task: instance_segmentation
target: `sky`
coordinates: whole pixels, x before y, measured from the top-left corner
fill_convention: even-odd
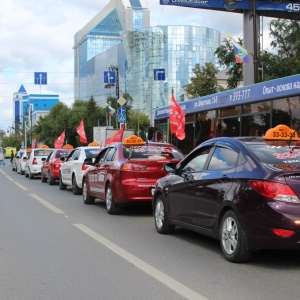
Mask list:
[[[60,100],[70,107],[74,101],[74,68],[73,57],[74,35],[83,27],[103,8],[108,4],[109,0],[7,0],[1,1],[0,16],[0,130],[9,130],[9,126],[13,126],[13,94],[17,93],[22,83],[28,94],[58,94]],[[150,26],[167,25],[189,25],[209,27],[230,35],[234,37],[242,37],[243,27],[243,18],[241,14],[230,12],[220,12],[201,9],[159,5],[159,0],[147,0],[150,11]],[[34,85],[34,72],[47,72],[47,85]],[[264,18],[264,27],[267,28],[268,18]],[[267,30],[264,37],[268,38]]]

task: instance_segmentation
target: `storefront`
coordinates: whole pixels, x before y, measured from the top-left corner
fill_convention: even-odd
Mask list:
[[[186,120],[185,128],[186,138],[181,141],[169,133],[169,106],[157,108],[155,112],[155,126],[159,129],[161,140],[177,145],[185,155],[197,145],[206,140],[216,136],[255,136],[264,134],[266,130],[279,124],[286,125],[296,130],[300,136],[300,74],[296,75],[256,84],[222,92],[190,100],[179,103],[186,114]]]

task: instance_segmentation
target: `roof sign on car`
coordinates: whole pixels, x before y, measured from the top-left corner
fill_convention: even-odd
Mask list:
[[[293,129],[292,129],[285,125],[280,124],[273,128],[269,129],[263,137],[264,139],[271,140],[283,140],[288,141],[295,140],[299,140],[299,138],[297,132]]]
[[[136,135],[132,135],[124,139],[123,144],[124,146],[128,147],[133,146],[137,146],[144,145],[145,143],[142,138],[136,136]]]

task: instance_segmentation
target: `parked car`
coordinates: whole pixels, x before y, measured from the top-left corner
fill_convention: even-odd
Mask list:
[[[273,129],[270,129],[264,137],[245,137],[231,138],[219,137],[204,142],[188,154],[179,164],[171,163],[166,164],[164,168],[169,174],[158,180],[153,197],[153,207],[156,230],[160,233],[171,233],[177,225],[220,240],[221,247],[226,260],[233,262],[243,262],[248,260],[254,250],[265,249],[299,248],[300,242],[300,155],[299,139],[296,132],[283,125],[279,125]]]
[[[50,154],[49,154],[47,158],[42,158],[43,163],[41,169],[41,181],[43,182],[47,182],[48,180],[49,185],[51,185],[55,184],[55,181],[58,180],[60,167],[63,163],[60,159],[62,157],[67,157],[73,149],[56,149]]]
[[[27,163],[29,152],[28,152],[25,150],[22,154],[20,158],[17,162],[17,167],[16,165],[17,170],[16,168],[18,174],[23,175],[25,174],[25,164]]]
[[[13,159],[12,164],[12,171],[17,171],[17,168],[19,161],[20,160],[22,155],[25,150],[26,149],[21,149],[18,151],[17,152]]]
[[[29,177],[29,179],[33,179],[36,176],[40,176],[41,174],[42,160],[43,158],[47,158],[48,156],[55,149],[49,148],[36,148],[32,149],[28,156],[28,159],[25,165],[25,177]]]
[[[114,143],[104,148],[96,158],[94,163],[83,176],[82,187],[83,185],[83,200],[85,204],[93,204],[96,198],[105,200],[107,212],[110,214],[117,214],[121,205],[142,202],[147,202],[151,204],[152,199],[152,195],[157,179],[166,175],[166,173],[162,168],[166,162],[178,163],[183,157],[182,153],[173,145],[166,143],[155,143],[153,142],[136,144],[132,143],[127,144],[126,140],[123,142]]]
[[[101,147],[84,146],[76,148],[71,152],[67,158],[63,157],[60,159],[63,163],[60,168],[59,175],[59,186],[60,190],[64,190],[71,185],[73,194],[76,195],[81,194],[82,190],[82,178],[84,173],[89,166],[85,162],[86,158],[90,159],[94,159],[99,153],[103,148]]]

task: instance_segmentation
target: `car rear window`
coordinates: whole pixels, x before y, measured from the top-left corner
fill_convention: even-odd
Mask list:
[[[58,150],[55,154],[55,158],[59,158],[64,156],[68,156],[72,150]]]
[[[102,149],[100,146],[99,148],[97,148],[85,149],[86,158],[94,158],[99,154]]]
[[[37,150],[34,150],[34,156],[47,156],[51,154],[53,150],[41,149]]]
[[[269,145],[265,143],[260,143],[262,144],[253,144],[249,145],[249,147],[252,151],[255,156],[263,163],[268,164],[295,164],[300,166],[300,147],[290,146],[275,146]]]
[[[160,159],[164,157],[167,159],[183,159],[183,155],[175,148],[168,145],[169,146],[151,145],[144,145],[142,146],[134,146],[129,148],[124,146],[123,147],[123,154],[125,158],[131,158],[133,159],[138,158],[153,159],[157,158]]]

